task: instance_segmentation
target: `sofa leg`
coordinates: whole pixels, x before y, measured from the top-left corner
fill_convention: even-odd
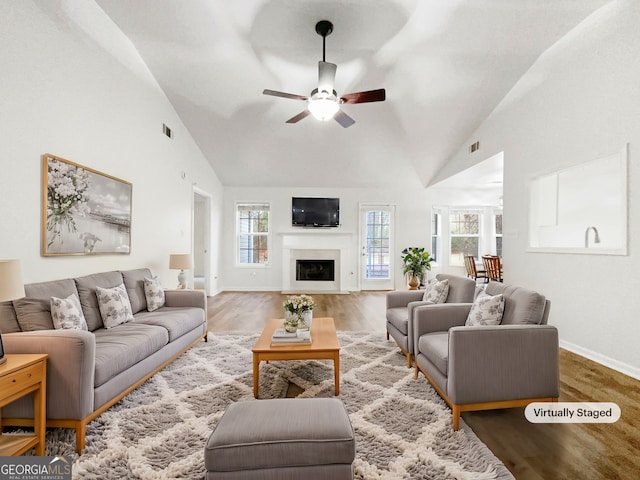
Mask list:
[[[76,427],[76,450],[79,455],[81,455],[85,445],[86,424],[81,421]]]
[[[386,332],[386,339],[389,340],[390,338],[389,332],[387,330]]]
[[[417,361],[415,365],[414,375],[414,379],[417,379],[419,374],[419,368],[417,364]]]
[[[459,405],[452,405],[452,416],[453,414],[452,420],[453,426],[453,430],[456,431],[459,429],[460,416],[461,412],[460,407]]]
[[[407,368],[409,368],[410,369],[412,365],[412,361],[411,354],[407,352],[405,355],[406,355],[407,361]]]

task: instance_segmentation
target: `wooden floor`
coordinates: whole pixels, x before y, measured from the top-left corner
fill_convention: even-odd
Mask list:
[[[561,350],[560,361],[561,401],[597,401],[618,403],[622,412],[621,420],[614,424],[531,424],[524,418],[524,408],[463,413],[462,417],[478,436],[508,468],[517,480],[557,480],[570,479],[591,480],[640,479],[640,382],[573,353]],[[287,296],[274,292],[225,292],[209,298],[208,325],[210,332],[231,331],[260,332],[268,319],[282,317],[282,304]],[[314,316],[332,316],[338,330],[355,330],[378,331],[383,335],[385,330],[385,292],[360,292],[347,295],[313,295],[317,305]],[[417,381],[427,381],[421,375]]]

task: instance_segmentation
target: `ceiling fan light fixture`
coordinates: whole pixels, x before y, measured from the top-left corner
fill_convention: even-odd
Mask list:
[[[336,98],[332,98],[323,97],[319,98],[313,98],[308,101],[308,109],[315,118],[321,121],[326,121],[332,119],[339,110],[339,105]]]
[[[276,91],[267,89],[263,90],[263,94],[279,97],[307,101],[307,108],[285,122],[289,124],[294,124],[310,115],[320,121],[334,119],[344,128],[348,128],[356,122],[340,108],[340,104],[354,104],[384,101],[386,97],[385,90],[381,89],[344,94],[339,97],[334,89],[337,65],[326,61],[326,38],[333,30],[333,25],[330,21],[322,20],[316,24],[316,31],[323,39],[323,51],[322,60],[318,62],[318,87],[312,91],[310,96],[306,96]]]

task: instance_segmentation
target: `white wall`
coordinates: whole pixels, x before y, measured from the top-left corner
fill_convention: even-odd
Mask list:
[[[535,289],[546,295],[552,302],[550,322],[559,328],[562,345],[634,376],[640,379],[639,319],[640,303],[638,271],[640,267],[640,227],[637,210],[640,191],[640,87],[640,31],[636,22],[640,16],[640,3],[635,0],[621,0],[612,2],[599,10],[543,54],[485,122],[463,145],[479,139],[486,156],[504,150],[504,237],[505,281]],[[629,256],[621,256],[533,253],[527,252],[529,199],[529,180],[542,174],[618,152],[629,142]],[[465,148],[458,152],[439,176],[444,178],[473,164]]]
[[[75,0],[60,2],[20,1],[0,1],[0,92],[0,167],[0,225],[0,258],[20,258],[26,283],[69,277],[109,270],[149,266],[168,287],[176,284],[177,272],[168,270],[169,253],[190,252],[193,184],[212,195],[214,229],[219,229],[222,194],[221,184],[186,130],[169,102],[129,42],[94,3]],[[41,157],[42,153],[50,153],[133,183],[132,242],[131,254],[66,257],[41,257],[40,250],[42,194],[41,189]],[[174,138],[169,139],[161,133],[163,122],[173,128]],[[212,272],[217,272],[217,258],[213,258]]]
[[[340,218],[341,226],[335,229],[322,229],[316,233],[322,235],[338,232],[351,234],[351,245],[349,259],[349,284],[340,286],[344,290],[359,290],[359,204],[396,205],[395,268],[395,276],[396,288],[406,288],[405,278],[402,274],[400,251],[407,246],[423,246],[430,249],[430,207],[432,202],[427,192],[423,189],[392,190],[376,189],[275,188],[252,188],[226,187],[224,193],[224,216],[223,223],[226,227],[223,236],[223,248],[225,252],[222,262],[222,274],[225,290],[281,290],[283,284],[282,271],[282,234],[300,232],[300,228],[291,226],[291,200],[292,196],[327,197],[340,197]],[[266,267],[236,266],[236,257],[235,204],[246,202],[269,202],[271,207],[271,226],[270,265]]]

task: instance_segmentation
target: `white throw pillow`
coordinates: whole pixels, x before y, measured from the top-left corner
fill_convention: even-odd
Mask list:
[[[150,278],[144,278],[144,288],[147,305],[147,310],[150,312],[154,311],[161,307],[165,305],[165,293],[163,288],[157,276]]]
[[[123,323],[133,320],[133,315],[129,299],[123,284],[112,288],[106,288],[96,287],[96,293],[99,307],[104,326],[106,328],[110,328]]]
[[[78,297],[74,293],[63,299],[55,297],[51,297],[50,301],[51,307],[51,315],[55,329],[88,330],[87,324]]]
[[[465,323],[466,326],[480,326],[499,325],[502,319],[504,308],[504,298],[502,294],[492,296],[483,291],[478,294],[478,295],[474,301]]]
[[[436,281],[428,284],[425,290],[423,297],[423,301],[432,303],[436,304],[441,303],[445,303],[448,296],[449,289],[448,278],[440,281]]]

